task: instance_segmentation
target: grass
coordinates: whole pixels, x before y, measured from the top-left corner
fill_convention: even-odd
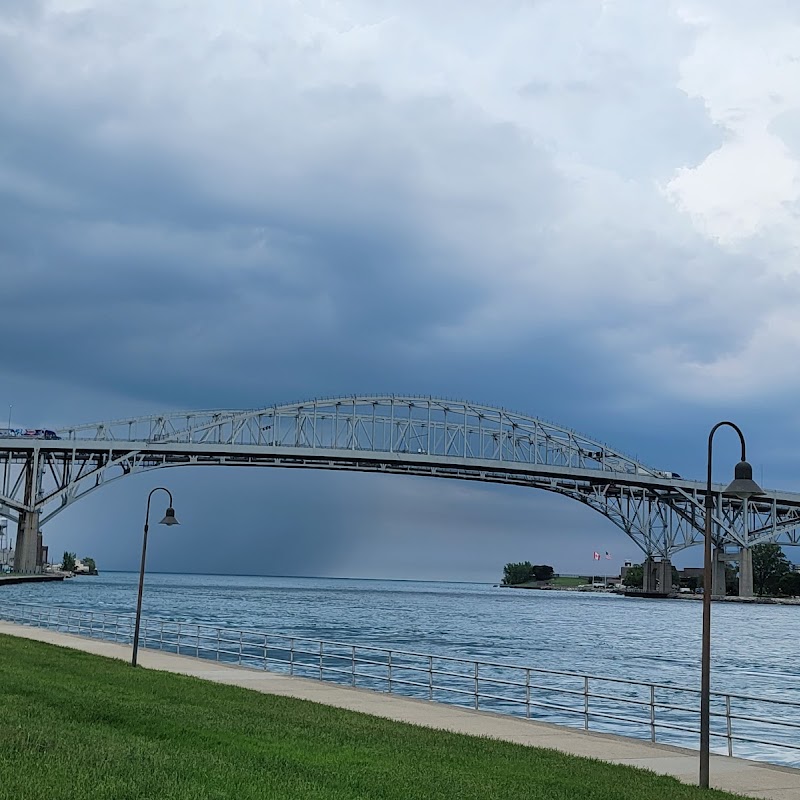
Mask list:
[[[577,587],[591,583],[591,579],[587,577],[555,577],[550,580],[551,585],[561,587]]]
[[[3,703],[0,713],[0,798],[62,800],[203,800],[207,798],[365,800],[423,800],[427,798],[565,800],[729,800],[735,795],[698,789],[652,773],[523,746],[420,728],[303,701],[266,695],[191,678],[130,667],[126,663],[17,638],[0,635],[0,675]]]

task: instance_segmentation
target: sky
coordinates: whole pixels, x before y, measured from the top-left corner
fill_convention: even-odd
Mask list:
[[[498,0],[494,4],[407,0],[299,0],[291,3],[191,0],[0,0],[0,410],[19,426],[54,427],[179,409],[250,408],[338,394],[390,392],[460,398],[515,409],[574,428],[650,464],[694,478],[704,474],[707,432],[727,417],[744,428],[756,477],[765,487],[800,491],[795,443],[800,437],[800,319],[800,6],[792,0],[661,0]],[[147,560],[152,570],[497,581],[508,561],[549,563],[565,574],[591,571],[593,550],[612,552],[614,566],[641,553],[613,523],[573,501],[533,490],[421,478],[298,471],[189,468],[129,477],[71,506],[43,529],[51,551],[93,555],[101,569],[137,569],[146,493],[160,483],[171,487],[181,527],[155,529]],[[735,438],[721,433],[715,441],[715,475],[723,482],[737,459]],[[696,547],[675,561],[700,564]]]

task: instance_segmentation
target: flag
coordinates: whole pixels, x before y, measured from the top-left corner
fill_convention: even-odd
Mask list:
[[[607,551],[606,550],[605,555],[606,560],[611,560],[612,558],[611,554]]]
[[[601,557],[599,552],[595,551],[594,550],[593,555],[594,560],[599,561]]]

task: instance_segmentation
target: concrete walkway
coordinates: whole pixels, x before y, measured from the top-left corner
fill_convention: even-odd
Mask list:
[[[685,783],[697,783],[699,764],[697,751],[665,745],[656,745],[631,738],[589,732],[487,712],[472,711],[453,706],[256,670],[151,650],[139,649],[141,667],[186,675],[266,693],[297,698],[427,727],[498,739],[525,745],[548,748],[575,755],[596,758],[612,763],[638,767],[674,777]],[[711,786],[750,796],[775,800],[800,800],[800,770],[775,766],[741,759],[711,755]],[[104,641],[0,622],[0,633],[53,644],[122,660],[130,661],[130,647]]]

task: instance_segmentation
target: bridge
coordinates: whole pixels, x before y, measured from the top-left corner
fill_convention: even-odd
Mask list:
[[[510,484],[558,493],[591,507],[619,527],[644,552],[646,590],[669,590],[672,555],[703,540],[706,485],[642,463],[608,445],[561,426],[501,408],[430,397],[381,395],[336,397],[248,410],[183,411],[74,426],[57,430],[60,439],[0,438],[0,515],[17,522],[16,570],[35,573],[41,566],[41,527],[71,504],[113,481],[138,472],[177,466],[271,467],[374,472]],[[800,545],[800,494],[772,491],[745,502],[723,494],[724,485],[713,485],[714,594],[724,594],[724,561],[740,562],[740,594],[752,595],[751,547],[761,542]]]

